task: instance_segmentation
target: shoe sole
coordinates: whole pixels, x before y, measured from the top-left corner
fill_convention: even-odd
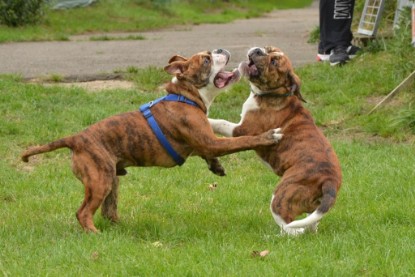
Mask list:
[[[318,62],[323,61],[323,62],[328,61],[329,61],[329,56],[331,55],[325,54],[317,54],[316,58]]]
[[[317,54],[316,59],[319,62],[325,62],[329,61],[329,56],[331,55],[325,54]],[[354,59],[357,55],[355,54],[353,55],[349,55],[349,59]],[[335,63],[332,65],[336,65],[339,63]]]
[[[341,66],[346,64],[349,60],[347,60],[345,61],[331,62],[330,63],[331,66]]]

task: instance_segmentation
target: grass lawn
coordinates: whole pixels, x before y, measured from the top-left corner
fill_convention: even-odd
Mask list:
[[[95,216],[96,225],[102,232],[96,236],[83,233],[74,215],[83,198],[83,187],[70,171],[70,155],[68,149],[37,156],[27,165],[19,160],[19,153],[29,145],[47,142],[78,131],[109,115],[136,109],[140,104],[160,96],[163,92],[150,92],[167,78],[159,69],[151,68],[133,73],[138,90],[115,90],[93,93],[74,88],[48,87],[23,83],[17,76],[0,76],[1,157],[0,191],[0,272],[5,276],[131,276],[361,276],[409,276],[415,274],[415,227],[412,219],[415,208],[413,183],[415,179],[414,126],[402,119],[402,112],[410,109],[414,99],[414,87],[399,94],[391,104],[369,116],[365,115],[374,105],[373,100],[385,95],[409,73],[408,69],[396,70],[396,54],[382,52],[377,54],[365,54],[343,68],[331,68],[323,63],[306,66],[297,71],[303,82],[303,95],[309,102],[307,106],[332,143],[341,161],[344,179],[336,206],[322,221],[318,233],[295,237],[279,236],[279,231],[269,212],[270,196],[279,178],[270,171],[249,151],[221,158],[228,175],[221,178],[210,173],[202,160],[196,157],[190,159],[181,167],[171,169],[151,168],[131,168],[127,176],[121,178],[119,210],[122,222],[114,226],[103,219],[99,213]],[[246,82],[241,82],[219,97],[211,111],[211,117],[221,117],[237,121],[241,106],[248,93]],[[252,252],[270,250],[266,257],[256,257]],[[215,190],[208,189],[212,183],[218,183]],[[149,75],[158,77],[149,80]],[[415,54],[409,50],[406,55]]]

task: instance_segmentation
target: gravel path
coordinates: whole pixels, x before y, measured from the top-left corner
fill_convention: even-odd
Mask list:
[[[0,44],[0,74],[15,73],[20,74],[27,78],[40,77],[55,74],[63,76],[74,75],[92,75],[106,73],[112,73],[118,69],[124,69],[130,66],[141,68],[151,65],[160,67],[164,66],[172,55],[177,54],[188,56],[203,50],[209,50],[221,47],[231,51],[232,57],[228,68],[233,68],[241,61],[246,59],[246,52],[250,47],[272,45],[281,48],[291,59],[296,67],[315,61],[316,45],[308,44],[307,40],[310,32],[318,23],[318,1],[314,1],[311,6],[303,9],[297,9],[274,11],[259,18],[239,20],[226,24],[207,24],[195,26],[182,26],[150,32],[133,33],[145,37],[145,40],[128,40],[90,41],[87,36],[76,36],[65,42],[33,42]],[[111,34],[117,37],[131,35],[130,34]]]

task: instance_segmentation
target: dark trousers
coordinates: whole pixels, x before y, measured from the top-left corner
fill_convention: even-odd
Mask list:
[[[319,52],[323,52],[326,53],[336,46],[350,46],[353,36],[351,30],[355,0],[320,0],[319,8],[320,34]]]

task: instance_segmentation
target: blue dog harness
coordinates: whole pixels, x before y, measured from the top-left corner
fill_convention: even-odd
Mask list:
[[[182,95],[172,94],[168,94],[168,95],[157,99],[148,103],[142,105],[139,109],[142,113],[146,119],[153,132],[161,144],[168,153],[174,160],[177,164],[181,166],[185,161],[173,148],[163,133],[153,115],[151,112],[151,107],[162,101],[169,101],[180,102],[184,103],[200,108],[196,103],[188,99]]]

